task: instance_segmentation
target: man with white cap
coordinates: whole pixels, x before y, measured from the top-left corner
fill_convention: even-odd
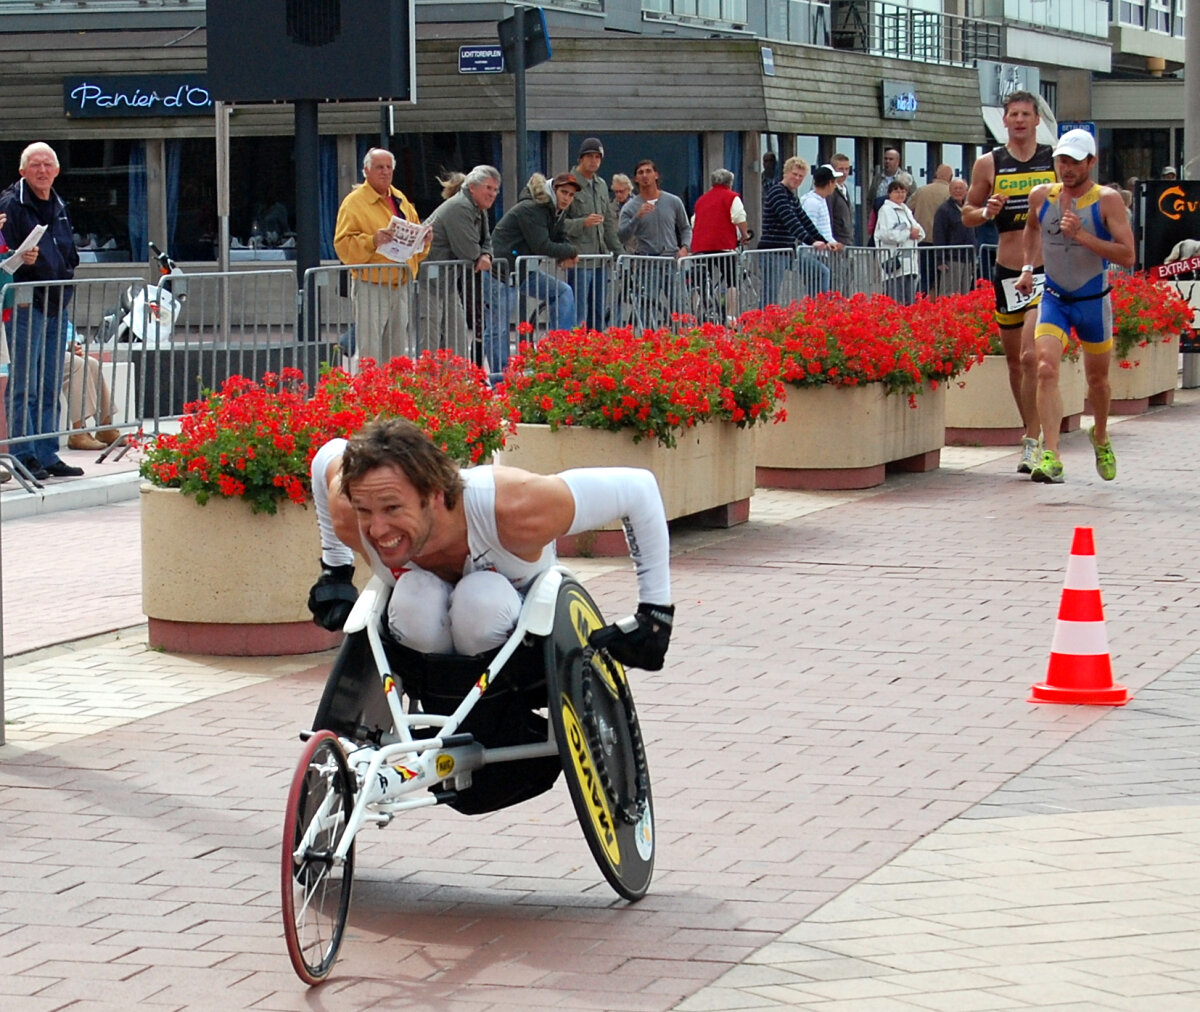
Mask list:
[[[1093,182],[1090,173],[1096,161],[1096,140],[1087,130],[1073,129],[1063,134],[1053,152],[1058,183],[1038,186],[1029,196],[1029,212],[1024,233],[1025,262],[1017,286],[1028,295],[1034,290],[1034,256],[1040,249],[1045,265],[1045,284],[1035,339],[1038,366],[1037,404],[1045,445],[1041,458],[1030,475],[1034,482],[1062,483],[1065,470],[1057,452],[1063,411],[1059,380],[1060,361],[1073,327],[1082,344],[1089,402],[1096,422],[1089,432],[1098,473],[1106,482],[1116,477],[1116,459],[1106,430],[1111,396],[1109,377],[1113,338],[1108,262],[1132,268],[1136,255],[1132,231],[1120,192]]]
[[[1173,181],[1177,179],[1176,169],[1172,166],[1168,165],[1163,168],[1161,174],[1161,179],[1169,181]]]

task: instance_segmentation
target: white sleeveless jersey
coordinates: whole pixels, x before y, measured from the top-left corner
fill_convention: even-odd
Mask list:
[[[464,574],[484,570],[496,571],[511,581],[518,590],[524,591],[537,575],[554,565],[557,551],[553,542],[546,546],[537,560],[532,562],[520,558],[507,551],[500,543],[495,516],[495,490],[493,466],[485,465],[463,470],[462,474],[465,484],[463,500],[467,525],[468,557],[464,565]]]

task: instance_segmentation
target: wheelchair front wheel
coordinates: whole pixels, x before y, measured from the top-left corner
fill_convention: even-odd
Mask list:
[[[655,842],[650,778],[640,728],[624,669],[605,654],[586,645],[587,635],[604,625],[597,607],[579,584],[566,580],[559,594],[558,613],[550,645],[553,656],[547,666],[549,709],[572,801],[587,843],[604,877],[620,896],[634,902],[646,894],[653,871]]]
[[[288,798],[283,837],[281,869],[282,914],[288,954],[296,974],[307,984],[316,984],[328,975],[337,957],[348,917],[354,869],[354,847],[352,843],[344,861],[335,863],[333,855],[342,840],[354,805],[354,779],[341,743],[333,733],[325,729],[313,735],[306,744],[296,768]]]

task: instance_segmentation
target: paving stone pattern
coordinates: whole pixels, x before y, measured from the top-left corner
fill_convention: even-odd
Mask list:
[[[179,658],[146,650],[133,632],[11,656],[4,676],[21,691],[0,757],[0,956],[2,1009],[400,1009],[472,1012],[546,1008],[625,1010],[777,1009],[1196,1008],[1199,820],[1185,786],[1197,763],[1187,750],[1199,619],[1192,517],[1198,399],[1183,392],[1175,407],[1113,426],[1122,474],[1111,484],[1095,476],[1085,433],[1065,437],[1066,485],[1040,487],[1015,474],[1015,453],[980,453],[974,465],[894,478],[870,495],[771,495],[756,497],[748,526],[676,539],[673,567],[678,623],[666,671],[633,674],[654,780],[659,854],[650,895],[634,906],[618,901],[595,870],[562,787],[517,808],[470,819],[439,809],[361,835],[349,935],[331,981],[309,992],[291,974],[279,930],[278,866],[284,797],[302,728],[315,708],[331,655],[286,659]],[[1028,705],[1028,687],[1043,677],[1074,526],[1093,525],[1114,669],[1136,698],[1124,709]],[[629,609],[633,580],[622,566],[595,565],[587,583],[607,613]],[[111,716],[88,684],[123,685]],[[7,524],[4,546],[5,609],[15,593]],[[61,699],[78,700],[79,727],[64,727]]]

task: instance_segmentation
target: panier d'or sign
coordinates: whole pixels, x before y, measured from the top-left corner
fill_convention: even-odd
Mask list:
[[[205,74],[156,74],[142,75],[72,77],[63,79],[63,111],[68,118],[130,117],[141,116],[212,116],[213,103]]]

